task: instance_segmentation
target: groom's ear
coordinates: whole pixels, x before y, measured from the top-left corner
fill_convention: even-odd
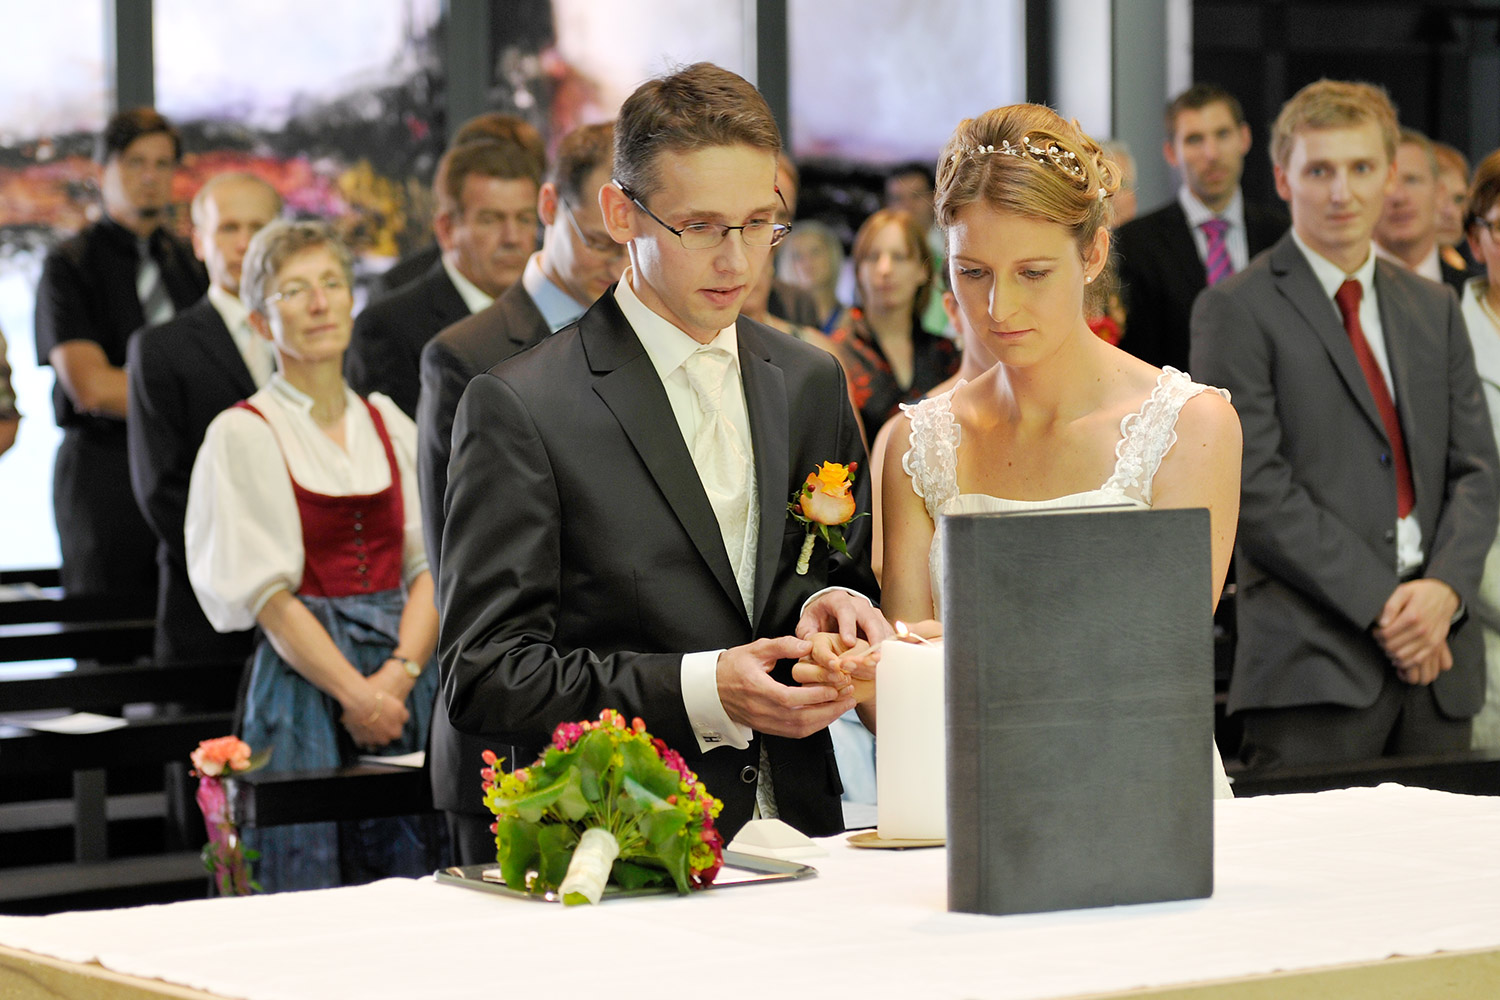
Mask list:
[[[599,198],[602,218],[607,232],[618,243],[624,244],[635,236],[636,210],[634,204],[617,185],[612,182],[600,187]]]

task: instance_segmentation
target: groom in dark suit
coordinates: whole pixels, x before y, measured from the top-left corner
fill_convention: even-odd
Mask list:
[[[824,584],[850,584],[866,595],[875,591],[867,560],[868,518],[848,525],[849,558],[817,545],[807,575],[794,572],[805,529],[787,516],[787,501],[820,463],[865,461],[840,369],[831,356],[737,315],[783,229],[774,222],[779,131],[766,103],[745,80],[716,66],[698,64],[643,85],[624,103],[615,129],[614,182],[599,193],[605,227],[629,247],[631,269],[576,323],[470,383],[455,419],[439,584],[444,702],[459,731],[506,734],[515,745],[540,748],[559,723],[595,717],[606,706],[639,718],[686,758],[725,806],[720,825],[729,838],[758,810],[818,836],[842,830],[837,769],[826,726],[853,704],[846,689],[790,685],[787,661],[808,654],[810,645],[790,633],[824,629],[883,638],[887,624],[865,598]],[[860,478],[857,501],[867,511],[870,491]]]
[[[1189,347],[1189,321],[1194,299],[1208,285],[1246,267],[1252,257],[1273,244],[1286,230],[1286,220],[1278,211],[1244,201],[1240,184],[1251,135],[1238,100],[1231,93],[1211,84],[1197,84],[1175,97],[1166,108],[1164,157],[1181,176],[1180,190],[1171,202],[1122,226],[1115,237],[1127,318],[1122,348],[1152,364],[1187,370]]]
[[[221,411],[253,394],[275,372],[274,354],[270,344],[250,330],[246,310],[238,296],[241,265],[251,236],[281,213],[281,198],[263,179],[247,174],[219,174],[204,184],[192,201],[193,248],[208,270],[211,287],[204,297],[166,323],[137,332],[128,343],[127,358],[129,418],[126,422],[131,485],[142,512],[156,535],[159,576],[154,654],[158,662],[230,663],[247,659],[253,646],[252,632],[217,633],[205,619],[188,579],[183,529],[190,474],[209,422]]]
[[[1275,125],[1273,151],[1277,189],[1291,207],[1292,231],[1243,272],[1202,293],[1193,312],[1192,371],[1197,379],[1229,388],[1244,429],[1243,482],[1237,552],[1239,634],[1227,708],[1243,717],[1245,762],[1258,767],[1309,765],[1468,748],[1471,718],[1482,704],[1485,680],[1481,636],[1463,610],[1475,595],[1497,519],[1496,449],[1468,338],[1454,293],[1375,256],[1371,236],[1394,177],[1397,117],[1383,91],[1368,85],[1323,80],[1307,86],[1283,107]]]
[[[422,383],[417,416],[419,443],[417,467],[423,507],[423,527],[432,571],[438,573],[445,511],[444,506],[454,416],[465,388],[474,377],[574,322],[614,283],[625,265],[625,249],[604,231],[597,192],[610,181],[613,126],[607,123],[583,126],[564,136],[538,197],[537,211],[544,224],[542,248],[527,263],[521,278],[490,307],[447,328],[424,346],[421,358]],[[461,865],[494,860],[494,839],[488,828],[493,818],[484,805],[475,780],[475,763],[486,748],[513,759],[502,736],[458,734],[443,711],[433,716],[429,758],[434,804],[447,815],[450,834]]]

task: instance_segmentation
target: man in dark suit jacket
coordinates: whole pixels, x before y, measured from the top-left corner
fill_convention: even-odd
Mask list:
[[[881,638],[889,627],[863,597],[823,585],[846,581],[871,594],[866,518],[849,525],[850,558],[817,546],[807,575],[794,572],[805,529],[786,515],[787,501],[819,463],[863,461],[864,453],[837,362],[827,353],[736,316],[778,236],[774,175],[780,136],[765,100],[744,80],[717,67],[701,63],[641,86],[623,105],[616,127],[613,183],[600,192],[605,224],[616,241],[630,244],[631,269],[580,321],[470,383],[455,420],[439,588],[443,698],[459,731],[506,734],[515,746],[540,747],[559,723],[592,717],[608,706],[637,717],[683,755],[725,807],[719,824],[729,838],[759,809],[815,835],[841,830],[840,785],[826,726],[853,704],[846,688],[790,685],[782,660],[807,655],[811,646],[788,633],[826,629]],[[869,489],[860,478],[857,500],[868,509]]]
[[[1286,222],[1279,212],[1244,202],[1240,187],[1244,159],[1252,139],[1237,98],[1216,86],[1199,84],[1177,96],[1167,107],[1164,157],[1181,175],[1182,183],[1175,200],[1122,226],[1115,236],[1127,322],[1120,347],[1152,364],[1186,370],[1189,351],[1189,320],[1194,299],[1210,282],[1245,268],[1251,258],[1276,241],[1286,231]]]
[[[1449,285],[1461,297],[1468,273],[1449,264],[1440,253],[1438,243],[1438,200],[1441,194],[1440,165],[1432,141],[1416,129],[1402,128],[1395,158],[1396,183],[1387,197],[1373,236],[1378,254],[1423,277]]]
[[[531,257],[521,278],[491,306],[451,326],[432,339],[421,352],[422,387],[418,405],[418,476],[422,496],[424,532],[432,570],[439,570],[452,426],[460,398],[471,379],[577,320],[612,284],[625,264],[624,247],[614,242],[603,227],[597,191],[609,182],[612,124],[582,126],[565,136],[539,195],[537,209],[544,226],[543,248]],[[518,753],[506,750],[502,735],[460,735],[441,711],[433,716],[428,762],[435,805],[448,815],[450,837],[462,865],[494,860],[493,818],[484,805],[478,773],[484,749],[495,749],[513,766]]]
[[[536,200],[541,179],[535,158],[518,144],[482,139],[449,149],[440,161],[433,186],[438,208],[433,227],[443,256],[423,277],[365,308],[356,319],[345,365],[349,384],[360,393],[383,392],[414,418],[419,392],[419,367],[422,348],[438,331],[486,307],[519,279],[537,238]]]
[[[1293,231],[1241,273],[1200,295],[1192,317],[1194,376],[1230,389],[1245,433],[1238,549],[1238,639],[1228,707],[1244,719],[1243,758],[1252,766],[1296,766],[1468,748],[1470,719],[1484,699],[1484,660],[1478,627],[1462,613],[1475,594],[1497,519],[1496,450],[1467,334],[1453,293],[1374,256],[1370,236],[1394,176],[1395,114],[1384,92],[1368,85],[1323,81],[1307,86],[1282,109],[1273,136],[1277,190],[1291,206]]]
[[[162,322],[202,297],[208,283],[191,250],[167,228],[171,182],[181,155],[180,136],[163,116],[146,107],[115,114],[100,137],[102,218],[48,253],[36,294],[35,333],[38,360],[55,368],[54,408],[63,437],[57,453],[53,487],[54,510],[62,556],[61,581],[67,594],[110,598],[117,609],[147,608],[156,589],[155,540],[131,497],[125,424],[127,409],[126,351],[129,335],[147,322]]]
[[[220,411],[253,394],[275,371],[273,348],[249,327],[246,310],[238,297],[241,266],[251,237],[281,212],[281,198],[270,184],[249,174],[220,174],[205,183],[193,200],[194,249],[208,270],[211,285],[206,296],[168,322],[134,334],[128,347],[129,413],[127,424],[131,483],[140,509],[156,535],[159,577],[154,654],[159,662],[227,663],[246,660],[253,647],[252,632],[217,633],[204,617],[188,579],[183,529],[189,482],[194,461],[209,423]]]

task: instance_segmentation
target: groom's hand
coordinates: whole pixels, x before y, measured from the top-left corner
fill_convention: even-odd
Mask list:
[[[833,588],[821,594],[807,605],[795,629],[796,636],[807,639],[820,632],[837,633],[847,647],[853,646],[858,639],[863,638],[873,646],[893,635],[891,626],[877,608],[867,599],[840,588]]]
[[[793,637],[757,640],[747,645],[727,649],[719,656],[716,676],[721,703],[732,720],[762,733],[800,739],[823,729],[855,705],[854,698],[824,684],[789,686],[772,679],[770,672],[780,659],[801,659],[812,651],[812,643]]]

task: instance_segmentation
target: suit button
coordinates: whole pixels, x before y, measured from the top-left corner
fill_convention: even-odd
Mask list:
[[[1388,543],[1393,543],[1395,540],[1395,531],[1392,529],[1387,529],[1384,534],[1384,541]]]
[[[742,770],[740,776],[743,783],[750,784],[755,784],[758,776],[758,770],[755,766],[746,765]]]
[[[1391,464],[1391,457],[1389,453],[1382,453],[1379,457],[1379,461],[1382,466],[1389,467]]]

